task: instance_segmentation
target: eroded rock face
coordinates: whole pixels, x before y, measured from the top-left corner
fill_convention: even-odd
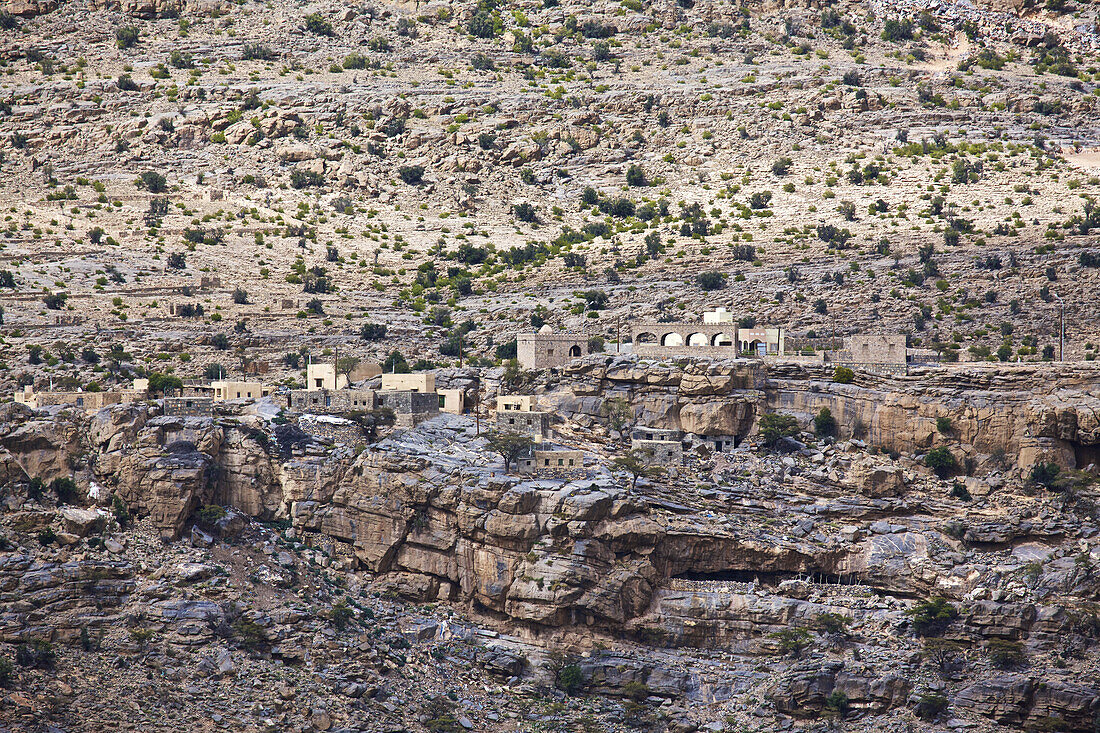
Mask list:
[[[894,675],[882,676],[870,675],[857,669],[847,669],[844,661],[830,659],[811,659],[800,663],[779,677],[766,694],[779,711],[792,715],[804,716],[824,709],[829,696],[835,692],[843,693],[851,707],[878,712],[897,706],[905,701],[910,691],[910,683],[904,678]]]
[[[631,400],[638,424],[705,435],[749,436],[765,412],[790,413],[807,426],[822,408],[829,408],[844,434],[864,438],[872,444],[900,452],[915,453],[947,445],[962,459],[972,459],[979,464],[1001,454],[1015,458],[1016,467],[1026,468],[1043,459],[1071,467],[1093,463],[1100,441],[1100,382],[1095,369],[1083,364],[1033,365],[917,370],[913,376],[891,378],[862,374],[858,385],[832,383],[830,370],[793,364],[766,364],[755,361],[695,361],[684,357],[674,365],[625,357],[595,356],[573,362],[564,369],[570,386],[539,397],[555,408],[583,419],[598,417],[601,401],[595,395],[618,395]],[[891,495],[898,489],[894,477],[870,475],[866,479],[873,494]],[[951,427],[947,434],[940,431],[936,422],[943,417]]]

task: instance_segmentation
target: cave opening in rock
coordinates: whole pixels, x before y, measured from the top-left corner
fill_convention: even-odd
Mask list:
[[[1076,467],[1079,469],[1084,469],[1091,465],[1100,465],[1100,444],[1085,444],[1071,441],[1071,445],[1074,451]]]

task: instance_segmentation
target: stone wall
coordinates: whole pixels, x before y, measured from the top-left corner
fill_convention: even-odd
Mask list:
[[[337,444],[350,445],[357,445],[365,442],[362,428],[355,421],[331,416],[303,415],[298,418],[298,426],[305,432],[314,437],[329,440]]]
[[[680,441],[648,440],[631,440],[631,449],[645,454],[647,462],[653,465],[676,466],[683,465],[683,446]]]
[[[393,410],[396,416],[396,424],[401,427],[412,427],[424,420],[439,414],[439,396],[433,392],[428,393],[404,391],[378,391],[376,395],[376,408],[388,408]]]
[[[527,411],[529,412],[501,411],[494,413],[494,420],[497,430],[504,432],[514,432],[529,435],[537,441],[541,441],[550,435],[550,414],[546,412]]]
[[[169,397],[162,400],[164,415],[194,417],[211,417],[213,413],[213,399],[209,397]]]
[[[354,411],[369,411],[376,408],[376,392],[372,390],[361,390],[349,389],[331,390],[327,389],[315,390],[300,389],[291,391],[288,397],[288,408],[294,411],[321,414],[344,414]]]

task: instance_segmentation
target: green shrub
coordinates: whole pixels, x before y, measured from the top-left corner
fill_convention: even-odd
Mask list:
[[[502,32],[502,24],[499,18],[493,13],[485,9],[480,9],[471,17],[467,25],[467,29],[470,35],[480,38],[491,39],[498,35]]]
[[[964,501],[972,501],[972,496],[964,484],[960,483],[957,479],[952,484],[951,495],[954,497]]]
[[[926,721],[932,721],[948,708],[948,701],[947,697],[940,693],[930,693],[932,692],[919,695],[915,711],[917,716]]]
[[[52,528],[46,527],[37,534],[37,540],[41,546],[46,546],[52,544],[57,540],[57,534]]]
[[[59,504],[68,504],[75,503],[79,497],[77,486],[73,479],[66,477],[61,477],[53,480],[50,484],[49,489],[57,495]]]
[[[843,692],[839,690],[835,690],[828,695],[825,701],[825,709],[839,713],[842,716],[847,713],[850,707],[849,701],[847,695]]]
[[[301,189],[309,187],[317,187],[325,185],[325,179],[323,175],[314,171],[304,170],[295,170],[291,172],[290,182],[292,187],[296,189]]]
[[[570,695],[575,694],[584,688],[585,682],[584,675],[578,664],[566,664],[559,669],[556,675],[555,683],[558,688]]]
[[[1022,642],[1000,639],[991,639],[986,646],[986,652],[993,665],[1001,669],[1007,669],[1023,665],[1026,659]]]
[[[154,171],[145,171],[139,176],[138,187],[146,190],[152,193],[161,193],[167,191],[167,180],[163,175]]]
[[[248,649],[256,649],[267,645],[268,641],[267,633],[260,625],[253,621],[242,616],[235,621],[232,627],[236,638],[242,646]]]
[[[855,373],[851,368],[840,366],[834,370],[833,383],[850,384],[854,381]]]
[[[919,636],[940,636],[958,615],[957,609],[945,599],[941,597],[934,597],[930,600],[920,602],[906,613],[911,617],[912,630]]]
[[[811,635],[806,629],[799,627],[785,629],[769,634],[769,638],[776,640],[778,654],[785,656],[799,657],[804,650],[811,645]]]
[[[118,27],[115,33],[116,43],[119,49],[127,49],[132,47],[139,42],[140,32],[136,26],[130,25]]]
[[[312,13],[304,17],[304,26],[307,31],[316,35],[331,36],[335,35],[334,29],[330,22],[318,13]]]
[[[830,409],[823,406],[814,418],[815,432],[817,436],[824,437],[835,436],[837,433],[837,422]]]
[[[942,416],[936,418],[936,427],[938,432],[942,434],[950,434],[952,427],[952,421],[950,417]]]
[[[224,507],[216,505],[204,505],[197,509],[196,514],[200,522],[208,525],[212,525],[216,523],[227,515],[227,511]]]
[[[1029,474],[1029,482],[1033,484],[1049,487],[1055,482],[1060,472],[1060,467],[1056,464],[1052,462],[1038,462],[1031,467]]]
[[[798,435],[800,430],[797,420],[793,416],[779,413],[769,413],[761,417],[759,427],[759,436],[767,448],[774,448],[781,439]]]
[[[417,165],[411,165],[409,166],[400,166],[397,170],[398,175],[403,182],[410,185],[415,185],[421,183],[424,172],[424,167]]]
[[[336,629],[340,631],[344,630],[347,626],[348,622],[354,618],[354,611],[344,601],[334,605],[330,612],[330,616]]]
[[[700,273],[696,278],[696,283],[703,291],[713,291],[721,289],[725,287],[727,277],[725,273],[714,271]]]
[[[14,667],[11,661],[6,657],[0,657],[0,687],[7,687],[11,682],[13,677]]]
[[[938,447],[929,451],[926,455],[924,461],[925,465],[932,470],[939,478],[944,479],[956,472],[959,467],[957,460],[947,447]]]
[[[815,619],[815,627],[825,633],[835,635],[847,635],[852,618],[838,613],[830,612],[826,612],[818,615]]]
[[[27,668],[47,669],[52,668],[56,660],[56,653],[50,643],[42,640],[34,640],[30,645],[20,644],[16,649],[15,661],[21,666]]]

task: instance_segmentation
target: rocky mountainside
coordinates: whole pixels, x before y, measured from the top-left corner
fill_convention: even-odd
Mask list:
[[[5,314],[2,384],[112,384],[127,365],[183,375],[264,371],[274,380],[301,381],[299,350],[380,358],[398,348],[410,364],[493,358],[516,332],[544,322],[611,338],[630,320],[691,318],[720,303],[742,318],[824,338],[887,328],[960,360],[1095,359],[1100,338],[1093,306],[1100,256],[1091,234],[1100,223],[1094,203],[1099,185],[1095,8],[1091,3],[834,3],[727,3],[693,0],[611,3],[377,3],[364,5],[153,1],[13,3],[7,0],[0,60],[0,185],[8,202],[0,253]],[[1059,345],[1063,303],[1067,339]]]
[[[155,405],[114,406],[89,417],[57,407],[40,413],[8,405],[0,438],[5,469],[4,642],[32,651],[35,640],[51,642],[55,671],[20,668],[5,704],[25,721],[115,720],[140,721],[135,715],[106,710],[73,691],[108,653],[120,659],[119,671],[100,684],[132,690],[134,663],[158,670],[145,686],[180,684],[194,697],[215,689],[235,712],[198,711],[176,699],[179,718],[226,725],[389,730],[369,713],[396,705],[414,728],[430,714],[464,714],[474,727],[506,731],[540,724],[632,727],[776,729],[830,720],[861,731],[886,724],[917,729],[950,719],[952,727],[1091,730],[1100,698],[1095,679],[1097,575],[1095,464],[1043,478],[1008,459],[1027,438],[1039,463],[1097,450],[1096,411],[1100,380],[1074,367],[954,371],[955,403],[943,398],[942,372],[844,386],[797,370],[740,362],[671,368],[628,358],[592,357],[531,386],[565,421],[561,427],[596,460],[583,479],[525,479],[507,474],[470,417],[445,416],[387,436],[363,452],[285,439],[278,424],[251,415],[211,419],[158,416]],[[683,469],[632,483],[606,463],[622,442],[588,396],[598,391],[609,401],[623,394],[638,421],[660,415],[666,426],[744,437],[731,454],[693,453]],[[842,418],[834,438],[804,432],[781,454],[761,446],[760,419],[778,407],[810,413],[831,404]],[[1037,387],[1017,402],[1022,415],[985,434],[965,421],[1000,391],[1018,395],[1026,382]],[[937,402],[942,412],[884,411],[864,439],[852,437],[860,403]],[[952,477],[926,468],[928,453],[942,447],[959,456]],[[927,439],[922,424],[939,416],[959,427]],[[144,729],[169,714],[136,703]],[[560,699],[553,685],[598,696]],[[565,669],[576,669],[577,688],[560,684]],[[123,528],[112,517],[112,513],[141,520]],[[495,677],[505,696],[480,686]],[[413,679],[417,709],[402,678]]]
[[[1097,467],[1100,463],[1100,208],[1100,9],[1085,0],[794,0],[448,1],[0,0],[0,671],[0,731],[541,731],[1100,731]],[[441,415],[406,430],[382,425],[348,445],[305,433],[281,408],[311,363],[341,360],[381,361],[388,371],[425,370],[474,399],[477,415]],[[832,350],[843,336],[891,333],[943,360],[896,377],[767,359],[636,358],[619,338],[641,322],[691,321],[721,305],[744,327],[784,327],[792,349]],[[282,392],[255,402],[218,402],[212,417],[179,417],[153,398],[87,412],[63,405],[32,409],[7,399],[16,389],[110,391],[150,377],[154,398],[188,380],[258,379]],[[504,393],[529,393],[552,417],[556,440],[584,455],[578,471],[520,475],[493,450],[486,407]],[[516,365],[516,333],[544,328],[584,333],[591,353],[559,369],[527,374]],[[632,427],[683,433],[684,460],[651,467],[629,450]]]

